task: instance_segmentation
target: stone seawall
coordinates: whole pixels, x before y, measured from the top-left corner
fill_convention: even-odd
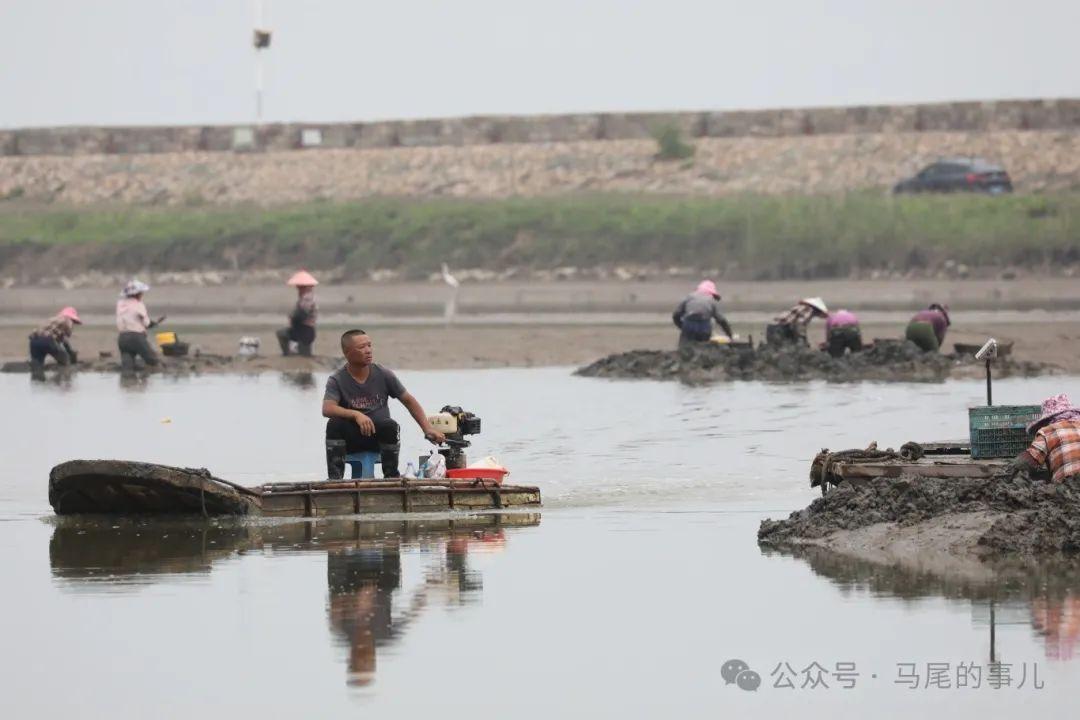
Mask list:
[[[554,115],[525,117],[501,116],[361,123],[292,123],[258,126],[110,127],[35,128],[0,131],[0,156],[128,154],[231,151],[238,150],[284,151],[311,148],[383,148],[583,142],[648,138],[658,125],[676,125],[691,138],[776,137],[799,137],[823,135],[1060,130],[1080,130],[1080,99],[1042,99],[889,106],[871,106],[707,112]]]
[[[666,162],[655,160],[656,142],[646,139],[453,146],[332,149],[243,153],[202,151],[128,155],[0,156],[0,207],[26,202],[70,205],[117,204],[192,206],[252,203],[264,206],[320,200],[340,201],[376,196],[498,198],[589,192],[685,194],[699,196],[722,196],[742,193],[783,194],[839,193],[886,189],[927,162],[946,155],[979,155],[1005,164],[1019,192],[1067,191],[1080,188],[1080,132],[1071,130],[998,130],[994,131],[939,131],[770,136],[702,137],[693,140],[697,152],[691,161]]]

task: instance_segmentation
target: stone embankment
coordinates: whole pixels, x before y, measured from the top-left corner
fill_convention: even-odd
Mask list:
[[[657,161],[655,142],[650,139],[604,140],[463,146],[325,149],[237,154],[206,151],[128,155],[0,156],[0,200],[70,205],[129,204],[197,207],[248,204],[268,206],[315,201],[345,201],[377,196],[491,198],[578,193],[652,193],[718,196],[743,194],[824,194],[885,189],[941,156],[966,155],[983,157],[1005,164],[1020,192],[1066,191],[1080,187],[1080,132],[1069,130],[1006,130],[981,132],[954,131],[765,137],[697,138],[695,156],[688,161]]]

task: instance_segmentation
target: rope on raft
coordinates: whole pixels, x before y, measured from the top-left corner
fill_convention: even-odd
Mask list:
[[[878,451],[876,442],[871,443],[866,449],[855,449],[831,452],[826,449],[821,450],[823,457],[816,484],[827,487],[829,470],[839,461],[858,463],[867,462],[876,462],[886,460],[904,460],[910,462],[916,461],[924,456],[925,452],[922,446],[915,442],[910,441],[902,445],[898,453],[890,448]]]

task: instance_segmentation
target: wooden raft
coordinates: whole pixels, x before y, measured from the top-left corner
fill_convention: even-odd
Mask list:
[[[282,517],[318,517],[372,513],[429,512],[535,507],[541,504],[540,490],[534,486],[501,485],[480,480],[347,480],[301,483],[274,483],[248,488],[213,476],[206,470],[115,460],[74,460],[53,467],[49,482],[49,501],[57,515],[84,514],[138,515],[200,515],[204,516],[243,515]]]
[[[821,489],[823,495],[830,487],[845,482],[857,484],[879,478],[918,477],[947,479],[952,478],[989,478],[1001,475],[1010,459],[972,459],[970,455],[970,445],[963,443],[925,443],[920,445],[924,454],[918,458],[907,459],[889,451],[865,450],[850,450],[837,452],[821,451],[813,459],[810,471],[810,485]]]

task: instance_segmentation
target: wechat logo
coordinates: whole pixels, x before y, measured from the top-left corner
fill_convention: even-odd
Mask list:
[[[756,672],[750,669],[747,663],[738,659],[731,659],[724,663],[721,669],[721,675],[727,685],[735,684],[741,689],[745,691],[757,691],[761,684],[761,676]]]

